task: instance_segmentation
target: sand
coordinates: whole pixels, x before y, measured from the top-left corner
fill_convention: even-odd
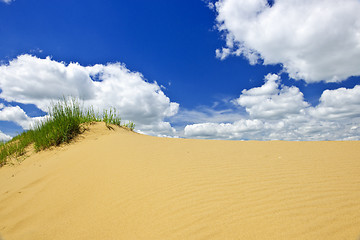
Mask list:
[[[101,124],[96,124],[72,144],[32,155],[20,164],[4,166],[0,170],[0,232],[2,240],[82,239],[86,240],[111,239],[257,239],[349,239],[358,240],[360,236],[360,142],[294,142],[272,141],[268,142],[199,140],[159,138],[141,135],[121,129],[108,130]]]

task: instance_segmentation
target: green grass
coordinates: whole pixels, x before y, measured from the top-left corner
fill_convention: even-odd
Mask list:
[[[18,158],[18,157],[22,156],[25,152],[25,148],[33,142],[32,137],[32,130],[21,133],[8,142],[4,142],[0,143],[0,166],[6,164],[6,160],[11,156]]]
[[[84,109],[76,99],[66,100],[65,99],[51,105],[49,112],[49,117],[45,120],[36,124],[36,126],[29,130],[18,135],[8,142],[4,143],[5,142],[0,143],[0,166],[4,165],[10,157],[18,157],[24,155],[26,147],[33,143],[36,151],[39,151],[50,147],[59,145],[70,141],[82,131],[81,127],[83,123],[100,122],[105,122],[108,127],[112,124],[118,126],[125,127],[133,131],[135,127],[135,124],[131,122],[121,125],[121,119],[118,115],[116,109],[112,108],[108,110],[104,110],[103,114],[101,115],[95,112],[93,108]]]

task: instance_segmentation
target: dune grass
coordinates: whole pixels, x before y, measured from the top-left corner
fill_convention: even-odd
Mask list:
[[[25,148],[30,145],[33,141],[32,136],[32,132],[31,130],[22,133],[16,136],[8,142],[1,142],[0,145],[0,167],[6,163],[9,157],[13,157],[17,158],[21,156],[25,153]]]
[[[4,142],[0,143],[0,166],[5,165],[9,157],[20,157],[25,153],[25,149],[31,144],[34,144],[35,151],[39,151],[50,147],[59,145],[68,142],[81,132],[81,127],[83,123],[100,122],[105,122],[108,127],[111,124],[127,128],[133,131],[135,127],[135,124],[131,122],[121,125],[121,119],[118,115],[116,109],[112,108],[108,110],[104,110],[103,114],[96,113],[93,108],[84,109],[76,99],[65,100],[65,99],[53,104],[50,108],[48,116],[46,119],[36,124],[33,128],[18,135],[8,142]]]

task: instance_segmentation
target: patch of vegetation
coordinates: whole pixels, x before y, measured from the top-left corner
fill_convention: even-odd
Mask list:
[[[132,131],[134,130],[135,126],[135,124],[133,122],[129,121],[129,123],[125,124],[124,125],[124,126]]]
[[[12,156],[17,158],[25,154],[25,148],[30,145],[33,141],[32,136],[33,131],[29,129],[29,131],[24,132],[16,136],[8,142],[1,142],[0,145],[0,167],[5,164],[8,157]]]
[[[67,100],[65,99],[53,104],[50,108],[48,117],[44,120],[36,124],[36,126],[32,129],[24,132],[18,135],[8,142],[4,142],[0,143],[0,166],[4,165],[9,157],[18,157],[24,155],[26,147],[33,143],[36,151],[39,151],[50,147],[59,145],[62,143],[66,143],[82,132],[82,124],[94,122],[105,122],[107,126],[114,125],[127,128],[133,131],[136,125],[132,122],[122,125],[121,124],[121,119],[118,115],[116,109],[112,108],[104,111],[102,115],[96,113],[92,107],[85,110],[79,103],[76,99]]]

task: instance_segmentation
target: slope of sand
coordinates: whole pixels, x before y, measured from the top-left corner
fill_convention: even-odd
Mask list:
[[[360,142],[285,142],[277,141],[265,142],[217,141],[157,138],[133,133],[122,129],[108,130],[101,124],[96,124],[75,143],[33,155],[17,166],[5,166],[0,169],[0,233],[3,240],[82,239],[86,240],[111,239],[301,239],[360,239]]]

